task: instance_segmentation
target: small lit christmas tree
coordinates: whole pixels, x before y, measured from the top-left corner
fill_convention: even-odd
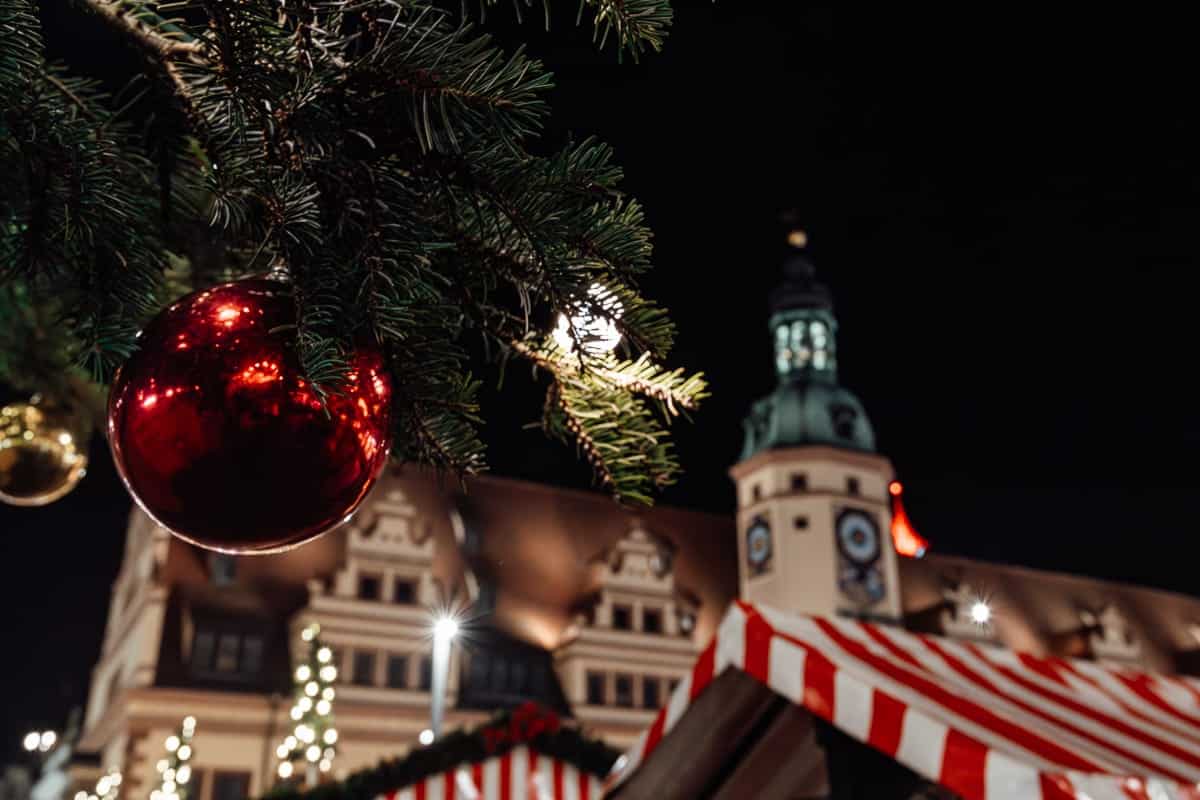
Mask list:
[[[304,763],[307,785],[316,785],[318,772],[324,773],[330,770],[336,753],[337,731],[333,726],[332,706],[336,693],[333,685],[339,673],[332,662],[333,653],[319,638],[320,627],[314,622],[303,631],[301,638],[310,645],[306,661],[297,666],[294,674],[295,686],[295,702],[289,714],[295,725],[293,731],[276,750],[279,761],[277,773],[282,780],[290,779],[295,773],[297,760]]]
[[[192,770],[190,763],[194,753],[191,741],[195,731],[196,721],[194,717],[188,716],[182,722],[178,733],[168,737],[165,741],[166,756],[158,761],[156,767],[161,777],[160,787],[150,793],[151,800],[187,800],[190,794],[190,781]]]

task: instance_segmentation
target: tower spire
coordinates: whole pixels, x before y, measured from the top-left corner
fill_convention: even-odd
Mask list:
[[[769,329],[772,333],[775,365],[778,384],[774,393],[756,404],[745,422],[746,436],[742,459],[761,451],[810,444],[817,444],[868,452],[874,451],[874,435],[862,406],[853,394],[838,384],[836,335],[838,327],[831,292],[817,278],[816,268],[807,253],[809,235],[792,223],[786,238],[790,248],[782,267],[782,280],[769,294]]]

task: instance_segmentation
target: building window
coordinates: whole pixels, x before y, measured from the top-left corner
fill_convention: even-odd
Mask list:
[[[625,631],[632,630],[632,610],[630,606],[624,605],[614,605],[612,611],[612,629]]]
[[[242,649],[240,661],[240,672],[251,675],[258,674],[261,669],[264,646],[263,639],[259,636],[249,635],[242,638]]]
[[[387,666],[387,687],[392,688],[403,689],[408,687],[408,657],[403,655],[392,655],[388,657]]]
[[[352,683],[363,686],[370,686],[375,684],[375,653],[369,652],[356,651],[353,655],[352,670]]]
[[[211,557],[211,581],[218,586],[227,586],[233,584],[236,578],[236,558],[232,555],[221,553],[214,553]]]
[[[193,768],[191,774],[187,787],[187,796],[198,799],[204,797],[204,792],[207,775],[204,769]]]
[[[411,605],[416,603],[416,587],[413,581],[405,579],[398,579],[394,582],[393,603]]]
[[[802,473],[796,473],[791,475],[791,488],[793,492],[804,492],[808,490],[808,486],[807,475]]]
[[[218,771],[213,773],[211,800],[245,800],[249,795],[250,774],[246,772],[230,772]]]
[[[378,576],[366,575],[359,575],[358,582],[357,595],[360,600],[377,601],[380,599],[380,579]]]
[[[209,670],[212,662],[215,640],[215,635],[210,631],[197,631],[194,636],[191,657],[191,662],[193,669],[204,670]]]
[[[593,672],[587,672],[586,677],[587,705],[600,706],[606,704],[605,677],[603,673]]]
[[[432,660],[430,656],[422,656],[419,667],[419,689],[426,691],[430,690],[432,685]]]
[[[622,674],[618,674],[615,678],[615,703],[617,706],[630,708],[634,706],[633,691],[633,676]]]
[[[235,634],[223,634],[218,637],[216,657],[214,668],[216,672],[225,673],[237,672],[237,668],[239,637]]]
[[[193,673],[214,676],[255,676],[261,672],[264,650],[264,639],[256,634],[242,634],[235,632],[219,632],[202,629],[196,631],[192,643],[190,665]]]
[[[796,516],[794,519],[794,528],[798,530],[804,530],[808,529],[809,522],[807,516]]]
[[[755,484],[752,488],[752,500],[756,502],[762,499],[762,490],[760,484]]]
[[[643,632],[650,634],[662,634],[662,612],[658,609],[643,609]]]
[[[660,684],[658,678],[648,676],[643,678],[642,693],[642,706],[647,709],[658,709],[661,701],[660,696]]]
[[[860,495],[860,485],[858,477],[847,477],[846,482],[846,490],[849,495]]]

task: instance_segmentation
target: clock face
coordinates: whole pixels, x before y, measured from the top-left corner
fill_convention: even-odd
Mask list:
[[[761,574],[769,568],[772,555],[772,542],[770,528],[765,519],[758,517],[753,520],[746,532],[746,556],[751,574]]]
[[[836,533],[839,548],[846,559],[855,565],[864,566],[872,564],[879,559],[881,552],[881,540],[878,525],[873,517],[861,510],[849,509],[842,512],[837,518]]]

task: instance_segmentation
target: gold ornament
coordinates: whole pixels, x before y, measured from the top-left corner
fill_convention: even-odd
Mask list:
[[[42,403],[36,394],[29,403],[15,403],[0,408],[0,501],[17,506],[39,506],[49,504],[71,491],[87,472],[87,440],[91,431],[83,418],[60,406]]]

